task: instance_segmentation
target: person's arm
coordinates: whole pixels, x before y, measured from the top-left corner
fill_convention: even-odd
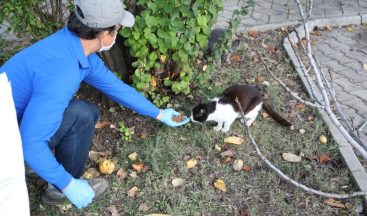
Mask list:
[[[108,96],[113,100],[118,103],[123,105],[133,110],[142,115],[150,116],[152,118],[160,121],[164,123],[169,126],[174,127],[179,126],[185,124],[189,122],[189,118],[187,118],[181,122],[174,122],[172,119],[173,116],[179,115],[180,114],[172,109],[165,109],[161,110],[153,104],[140,93],[136,90],[119,79],[106,67],[102,61],[96,54],[93,54],[89,57],[90,59],[91,68],[89,73],[86,77],[84,81],[91,85],[95,87]]]
[[[29,71],[25,74],[28,78],[27,82],[33,82],[32,94],[23,115],[20,125],[20,131],[23,144],[23,150],[25,162],[41,177],[61,190],[65,188],[70,182],[72,177],[56,159],[48,145],[48,143],[59,127],[63,118],[63,114],[71,99],[78,87],[69,76],[73,74],[71,63],[67,64],[67,59],[46,59],[31,71]],[[80,83],[78,79],[75,83]]]
[[[53,184],[61,190],[68,185],[72,178],[70,174],[66,171],[62,165],[58,162],[48,146],[49,140],[56,131],[60,124],[62,119],[64,109],[67,105],[67,100],[63,101],[58,100],[53,95],[44,92],[34,91],[31,99],[24,113],[20,127],[20,130],[22,137],[24,158],[26,163],[40,176],[51,184]]]
[[[113,100],[118,103],[142,115],[148,116],[156,120],[160,112],[159,108],[157,107],[148,100],[140,93],[130,86],[126,84],[119,79],[106,67],[102,61],[96,54],[93,54],[89,57],[90,61],[90,67],[89,74],[85,77],[84,81],[89,84],[95,87],[105,94]]]

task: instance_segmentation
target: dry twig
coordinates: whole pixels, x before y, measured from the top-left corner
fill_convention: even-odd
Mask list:
[[[249,129],[246,124],[246,120],[242,107],[237,98],[236,97],[236,102],[238,105],[241,111],[241,115],[245,125],[246,131],[251,143],[255,149],[258,156],[274,171],[284,179],[297,187],[298,187],[308,192],[322,196],[328,197],[331,198],[344,199],[359,196],[365,196],[367,195],[367,191],[356,192],[349,194],[339,194],[329,193],[313,189],[302,184],[292,179],[286,175],[268,160],[261,152],[258,146]]]

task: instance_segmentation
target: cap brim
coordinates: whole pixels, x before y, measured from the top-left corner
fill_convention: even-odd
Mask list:
[[[121,20],[120,25],[124,26],[125,27],[131,27],[133,26],[135,22],[135,18],[134,18],[133,14],[125,10],[123,11],[124,13],[124,18]]]

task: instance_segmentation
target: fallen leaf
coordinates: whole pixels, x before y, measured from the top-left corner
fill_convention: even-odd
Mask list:
[[[216,144],[215,143],[215,148],[217,151],[221,151],[221,147]]]
[[[90,160],[95,162],[98,163],[103,160],[107,159],[107,154],[104,152],[96,152],[91,150],[90,152],[89,150],[89,158]]]
[[[241,60],[241,56],[238,54],[232,54],[230,58],[231,62],[239,62]]]
[[[243,170],[247,172],[251,170],[249,169],[251,169],[249,165],[245,165],[242,167],[242,171]]]
[[[240,159],[238,159],[234,161],[233,166],[234,170],[237,171],[241,171],[243,167],[243,161]]]
[[[272,45],[270,45],[269,47],[268,45],[267,51],[271,53],[272,54],[274,54],[277,50],[276,46]]]
[[[137,177],[137,172],[136,171],[132,171],[129,175],[130,177],[135,178]]]
[[[301,161],[301,157],[297,155],[290,153],[283,153],[283,159],[289,162],[299,162]]]
[[[142,139],[148,138],[147,137],[147,133],[142,133],[138,136]]]
[[[265,118],[269,117],[269,114],[266,112],[262,112],[262,117]]]
[[[132,166],[132,168],[138,172],[141,172],[142,171],[144,167],[144,163],[142,162],[136,162],[138,163],[133,163]]]
[[[157,85],[157,80],[155,76],[152,76],[150,81],[150,85],[154,87]]]
[[[295,130],[295,126],[293,125],[291,125],[290,128],[291,131],[294,131]]]
[[[223,157],[233,157],[235,155],[235,151],[231,149],[228,150],[221,153],[222,158]]]
[[[226,157],[224,158],[219,162],[222,164],[226,164],[231,162],[232,158],[230,157]]]
[[[110,125],[112,123],[104,121],[100,121],[96,123],[95,128],[97,129],[101,129],[105,128],[105,127]]]
[[[310,35],[316,36],[320,36],[321,35],[320,31],[316,30],[317,31],[312,31],[311,30]]]
[[[348,202],[346,202],[345,205],[346,208],[349,209],[353,208],[353,204]]]
[[[134,198],[136,197],[139,190],[138,187],[135,186],[131,188],[128,192],[128,196]]]
[[[172,215],[158,213],[154,213],[146,215],[147,216],[170,216]]]
[[[120,179],[125,179],[127,177],[127,173],[125,169],[121,168],[116,172],[116,176]]]
[[[55,205],[60,209],[60,211],[64,212],[70,209],[71,207],[72,209],[72,204],[70,203],[66,204],[59,204]]]
[[[256,37],[257,35],[257,31],[250,31],[249,30],[248,35],[252,37]]]
[[[196,159],[192,159],[186,162],[186,167],[189,169],[195,167],[197,163],[197,160]]]
[[[111,214],[111,216],[119,216],[120,215],[115,205],[111,205],[113,206],[107,207],[107,209]]]
[[[309,121],[313,121],[315,117],[311,115],[309,116],[308,116],[307,120]]]
[[[299,111],[301,111],[305,109],[305,105],[302,103],[298,103],[295,105],[295,109]]]
[[[83,175],[83,178],[88,179],[99,177],[102,174],[97,170],[99,169],[93,168],[89,168],[86,170],[85,171]]]
[[[266,86],[270,86],[270,83],[267,81],[263,81],[263,83],[262,84]]]
[[[240,215],[241,216],[249,216],[247,209],[245,209],[245,208],[241,210]]]
[[[300,128],[299,133],[303,134],[307,131],[305,129],[301,129]]]
[[[139,211],[146,212],[149,210],[149,206],[145,203],[141,203],[139,206]]]
[[[137,152],[132,152],[134,153],[130,153],[128,156],[129,159],[133,161],[136,160],[137,160],[138,155]]]
[[[255,82],[258,84],[264,83],[262,82],[265,81],[265,77],[263,76],[258,76],[255,78]]]
[[[322,163],[326,163],[330,161],[331,161],[331,159],[328,155],[324,154],[323,154],[319,156],[319,162]]]
[[[214,183],[214,187],[221,191],[226,192],[226,186],[223,180],[219,179],[217,179]]]
[[[324,203],[330,206],[336,207],[339,208],[345,208],[345,205],[340,201],[334,200],[333,198],[329,198],[325,200]]]
[[[238,145],[243,144],[244,140],[243,139],[239,137],[231,136],[232,137],[228,137],[224,139],[224,142],[227,143],[234,144]]]
[[[354,28],[350,26],[349,27],[348,26],[346,30],[349,32],[353,32],[354,30]]]
[[[332,27],[328,25],[326,26],[324,26],[323,29],[325,31],[331,31],[332,29]]]
[[[174,178],[171,183],[172,183],[173,187],[178,187],[183,185],[183,183],[184,185],[186,181],[184,179],[178,178]]]
[[[160,55],[160,60],[163,64],[166,60],[167,56],[165,55]]]

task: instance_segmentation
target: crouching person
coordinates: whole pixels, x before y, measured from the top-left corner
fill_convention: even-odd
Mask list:
[[[55,33],[21,51],[8,60],[4,65],[0,67],[0,71],[6,71],[11,84],[22,141],[24,160],[28,166],[49,183],[42,197],[43,202],[51,204],[59,204],[64,202],[66,198],[79,208],[85,207],[98,198],[107,190],[108,185],[102,177],[88,180],[80,179],[86,164],[94,132],[94,126],[99,117],[99,112],[96,105],[72,98],[83,81],[95,87],[118,103],[140,114],[160,121],[171,127],[179,126],[187,123],[189,118],[179,123],[172,121],[172,117],[179,114],[173,109],[159,109],[133,88],[119,80],[103,63],[96,53],[100,51],[107,50],[113,46],[120,27],[131,27],[134,23],[134,16],[125,10],[120,0],[75,0],[75,10],[70,15],[66,26]]]

